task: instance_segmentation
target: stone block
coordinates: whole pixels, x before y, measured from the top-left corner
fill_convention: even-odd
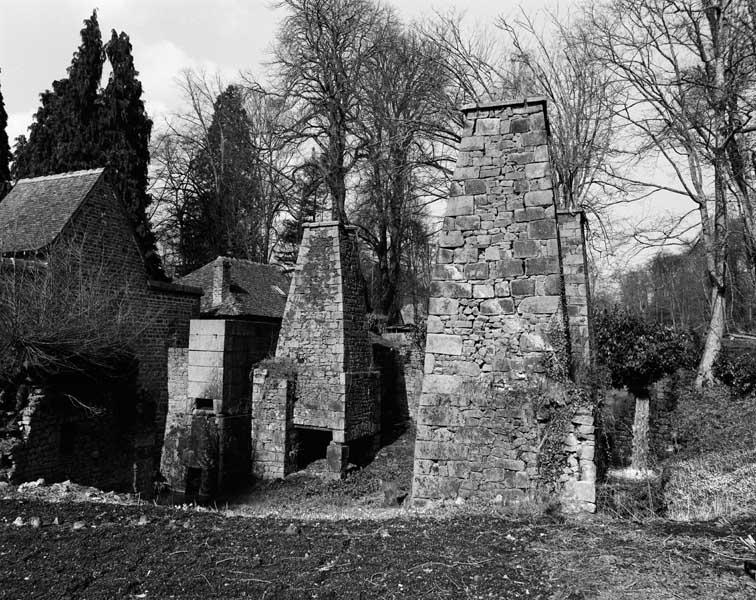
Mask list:
[[[524,133],[530,131],[530,120],[526,117],[522,118],[512,118],[510,122],[510,132],[514,134],[517,133]]]
[[[527,192],[524,196],[524,203],[525,207],[536,207],[549,206],[553,204],[553,192],[550,190],[540,190],[538,191],[533,191]]]
[[[514,220],[517,222],[525,222],[544,219],[547,217],[545,209],[541,207],[530,207],[526,208],[522,208],[514,210]]]
[[[518,165],[530,164],[534,160],[534,156],[533,152],[528,151],[526,152],[521,152],[511,153],[507,156],[507,160]]]
[[[474,199],[470,196],[457,196],[448,198],[447,200],[445,216],[461,216],[472,215],[474,210]]]
[[[553,314],[559,309],[560,297],[558,296],[537,296],[533,297],[528,297],[522,300],[518,306],[518,312],[521,314],[527,313],[540,314]]]
[[[437,354],[454,355],[462,355],[462,337],[458,335],[440,334],[427,334],[426,352]]]
[[[465,189],[466,195],[470,196],[479,195],[483,195],[487,193],[487,189],[486,182],[481,179],[474,179],[465,181]]]
[[[439,333],[443,332],[444,328],[444,324],[438,316],[429,315],[427,322],[427,333]]]
[[[426,376],[433,373],[435,366],[435,356],[432,354],[426,354],[424,361],[424,367],[423,371]]]
[[[487,136],[496,135],[500,134],[500,119],[496,118],[478,118],[475,123],[475,134]]]
[[[512,298],[499,298],[499,306],[500,304],[502,314],[511,314],[515,312],[514,302]]]
[[[459,231],[442,231],[439,240],[439,246],[443,248],[456,248],[460,247],[464,245],[464,239],[462,233]]]
[[[461,216],[457,217],[455,225],[456,229],[463,231],[471,230],[475,230],[479,229],[480,225],[480,216],[476,215],[470,215],[466,216]]]
[[[446,298],[470,298],[472,295],[472,289],[471,284],[467,283],[444,281],[435,281],[431,283],[431,296],[437,298],[441,297]]]
[[[440,297],[432,297],[429,301],[429,314],[434,315],[457,315],[459,305],[458,300],[450,298]]]
[[[453,375],[443,374],[427,374],[423,380],[423,394],[453,394],[458,390],[464,379]],[[436,400],[429,397],[428,400]]]
[[[535,294],[535,281],[531,279],[517,279],[510,282],[511,294],[515,296],[531,296]]]
[[[549,275],[545,278],[544,287],[544,291],[545,295],[557,295],[561,294],[561,277],[558,275]]]
[[[511,295],[510,282],[506,281],[502,281],[504,282],[499,282],[495,284],[494,292],[497,297],[506,297]]]
[[[537,241],[529,240],[518,240],[513,243],[513,253],[515,258],[527,258],[539,256],[541,246]]]
[[[478,263],[473,263],[465,265],[464,270],[464,276],[468,279],[487,279],[489,276],[489,267],[488,263],[482,262]]]
[[[479,299],[493,298],[495,294],[494,286],[490,284],[473,284],[473,298],[481,298]]]
[[[531,275],[544,275],[559,274],[559,262],[557,257],[540,257],[538,258],[532,258],[525,261],[526,267],[526,274]]]
[[[432,274],[432,278],[435,280],[462,280],[465,278],[462,271],[458,266],[451,264],[438,264],[433,267]]]
[[[529,179],[533,179],[540,178],[548,176],[550,171],[548,162],[536,162],[527,164],[525,168],[526,176]]]
[[[521,142],[524,147],[529,146],[538,146],[546,144],[548,141],[545,130],[538,130],[536,131],[532,131],[523,134],[521,138]]]
[[[452,263],[454,259],[454,251],[449,249],[439,249],[437,256],[437,262],[440,264],[445,264]]]
[[[520,276],[524,274],[524,264],[522,260],[503,259],[495,263],[492,276],[499,278],[510,278]]]
[[[541,219],[543,220],[532,221],[528,223],[528,236],[532,239],[554,239],[557,235],[557,231],[556,222],[551,219]]]
[[[502,313],[502,308],[498,299],[493,299],[489,300],[486,300],[482,302],[479,309],[481,314],[486,315],[497,315]]]

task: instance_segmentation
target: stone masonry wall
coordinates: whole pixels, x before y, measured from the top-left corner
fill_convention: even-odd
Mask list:
[[[128,487],[147,496],[152,493],[152,485],[161,448],[168,402],[167,353],[169,346],[187,346],[189,319],[199,311],[200,290],[148,280],[128,217],[102,176],[58,237],[50,250],[55,259],[50,261],[51,269],[62,263],[74,274],[79,268],[104,290],[115,290],[124,295],[124,308],[142,327],[135,350],[139,362],[138,390],[132,390],[131,397],[120,399],[128,409],[151,418],[151,422],[137,421],[137,429],[127,440],[118,438],[123,451],[110,453],[102,451],[102,431],[113,431],[118,422],[95,426],[96,419],[82,418],[79,426],[63,423],[68,431],[75,429],[80,466],[74,469],[67,468],[75,480],[102,487]],[[19,450],[18,461],[27,465],[55,462],[55,457],[40,458],[41,446],[26,444]],[[38,439],[36,430],[45,431],[50,415],[35,410],[28,418],[29,440]],[[28,473],[24,476],[33,477],[32,471],[25,468],[16,471]],[[24,456],[26,450],[35,454],[33,460]],[[57,452],[52,445],[49,452]]]
[[[416,503],[461,497],[520,500],[534,495],[543,485],[540,475],[545,458],[539,448],[550,423],[540,421],[542,395],[563,393],[556,383],[544,389],[545,358],[551,355],[551,337],[561,330],[567,297],[560,261],[560,244],[549,163],[546,107],[543,98],[518,102],[464,108],[466,121],[449,196],[431,288],[423,385],[418,411],[413,496]],[[594,441],[584,436],[575,447],[567,437],[573,431],[569,419],[559,434],[556,453],[565,466],[556,477],[582,483],[573,490],[566,480],[559,481],[560,488],[570,487],[568,505],[593,510],[593,482],[582,481],[579,454]],[[578,466],[572,470],[570,455]],[[568,290],[579,294],[579,286]]]
[[[253,410],[252,447],[252,472],[255,477],[263,479],[283,478],[292,471],[294,464],[292,453],[294,437],[293,422],[293,411],[295,392],[295,383],[286,377],[269,375],[267,369],[255,370],[253,381]]]
[[[585,237],[585,213],[581,211],[558,210],[557,215],[559,234],[561,266],[564,277],[564,289],[567,321],[573,364],[579,372],[592,362],[590,354],[592,335],[589,316],[590,292],[587,268],[587,255]]]

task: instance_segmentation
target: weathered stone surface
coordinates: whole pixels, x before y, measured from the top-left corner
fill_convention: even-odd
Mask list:
[[[477,195],[486,194],[487,190],[485,181],[481,179],[474,179],[465,181],[465,190],[466,194],[472,196]]]
[[[517,398],[516,402],[502,394],[507,381],[537,382],[544,375],[544,354],[551,349],[542,332],[549,330],[561,305],[562,280],[559,239],[565,247],[563,254],[569,272],[566,313],[573,320],[569,333],[587,331],[586,295],[584,262],[574,218],[555,213],[546,139],[545,104],[539,101],[470,111],[462,147],[454,178],[460,182],[453,198],[473,198],[469,209],[447,211],[437,266],[433,271],[424,381],[418,416],[413,497],[419,502],[444,499],[484,498],[502,503],[523,501],[540,488],[566,499],[567,510],[591,511],[596,505],[588,487],[574,484],[592,484],[596,474],[593,464],[595,437],[592,422],[571,423],[558,451],[563,452],[564,470],[552,481],[543,481],[539,468],[540,441],[548,424],[537,420],[532,397]]]
[[[557,237],[557,231],[556,222],[552,219],[541,219],[543,220],[530,221],[528,224],[528,234],[531,239],[553,239]]]
[[[431,293],[434,298],[468,298],[472,296],[472,288],[470,283],[443,281],[434,281],[431,285]]]
[[[458,335],[436,334],[428,334],[426,344],[427,352],[438,354],[457,355],[461,355],[462,351],[462,337]]]
[[[503,259],[495,262],[493,276],[500,278],[511,278],[520,276],[524,274],[524,264],[522,260]]]
[[[559,263],[557,257],[540,257],[538,258],[530,258],[525,261],[526,271],[526,275],[542,275],[559,274]]]
[[[465,265],[464,270],[464,275],[467,280],[486,279],[489,277],[489,265],[485,262],[480,263],[473,263]]]
[[[429,300],[429,315],[450,315],[457,314],[459,304],[458,300],[445,297],[434,297]]]
[[[459,196],[455,197],[450,197],[447,201],[446,212],[446,216],[457,216],[472,215],[474,208],[474,199],[470,196]]]
[[[455,248],[463,246],[464,240],[461,231],[442,231],[439,240],[439,246],[443,248]]]
[[[531,296],[535,294],[535,281],[531,279],[518,279],[511,282],[510,285],[511,294],[515,296]]]
[[[549,206],[553,204],[553,195],[552,191],[532,191],[525,194],[524,199],[525,207],[534,207]]]
[[[539,255],[541,250],[540,242],[532,240],[519,240],[514,242],[513,247],[514,258],[524,258],[535,257]]]
[[[559,306],[559,296],[542,296],[540,297],[529,297],[522,300],[518,306],[518,311],[521,313],[532,313],[551,314],[555,313]]]

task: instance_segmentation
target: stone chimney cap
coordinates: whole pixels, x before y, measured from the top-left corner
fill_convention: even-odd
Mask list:
[[[460,110],[464,113],[470,112],[476,110],[492,110],[520,105],[546,104],[548,99],[544,96],[528,96],[506,100],[502,100],[489,102],[475,103],[464,105]]]

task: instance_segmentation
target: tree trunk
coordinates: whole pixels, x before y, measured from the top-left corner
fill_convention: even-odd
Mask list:
[[[649,466],[649,400],[648,396],[636,396],[635,411],[633,427],[633,441],[631,461],[631,468],[640,473],[648,472]]]
[[[707,385],[713,382],[713,365],[720,351],[722,338],[724,332],[725,314],[725,302],[724,291],[722,288],[714,287],[711,293],[711,317],[706,338],[703,352],[699,365],[695,382],[696,387],[700,389],[703,385]]]

